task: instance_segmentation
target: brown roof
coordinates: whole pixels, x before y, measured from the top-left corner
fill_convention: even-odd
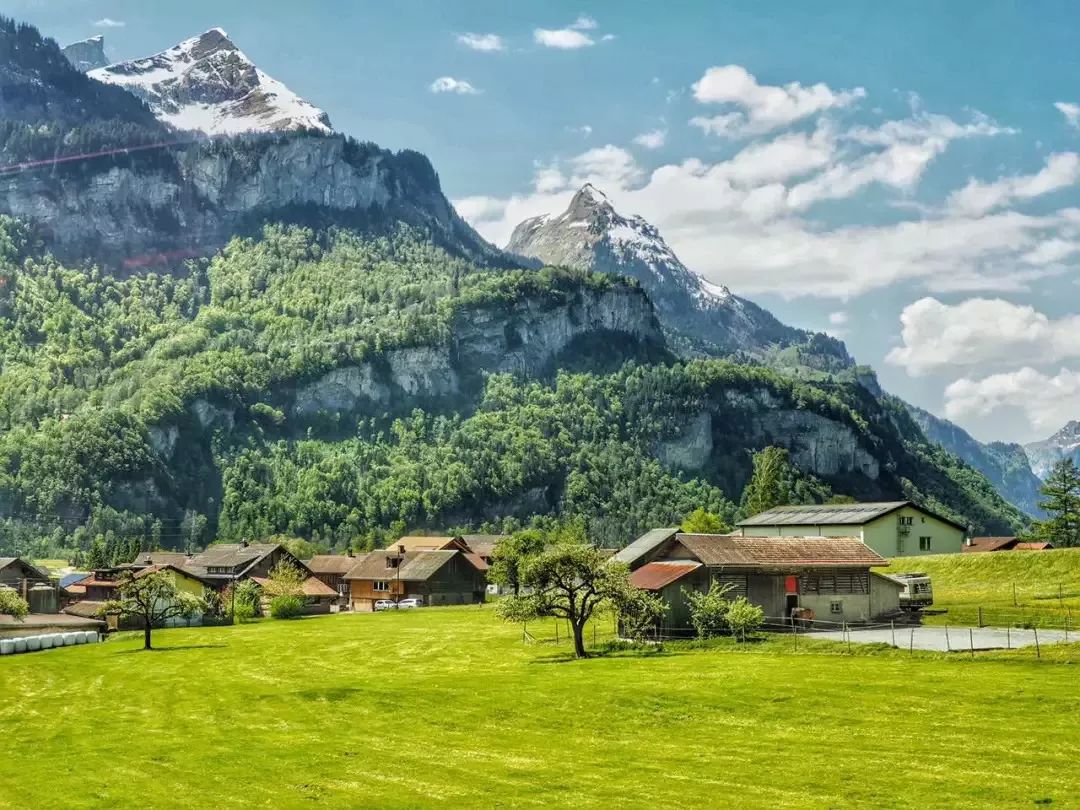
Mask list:
[[[509,536],[493,534],[489,535],[483,534],[470,534],[468,535],[462,535],[462,539],[473,552],[484,557],[490,557],[498,541]]]
[[[634,571],[630,578],[631,583],[636,587],[644,590],[657,591],[702,567],[701,563],[692,561],[661,561],[648,563]]]
[[[99,611],[104,607],[106,603],[101,601],[81,600],[71,605],[64,609],[64,613],[84,618],[100,619]]]
[[[135,557],[134,564],[141,565],[171,565],[179,568],[184,566],[190,559],[189,555],[183,552],[158,551],[152,551],[142,552]]]
[[[314,577],[309,577],[302,582],[302,591],[304,596],[313,597],[338,597],[337,591],[327,585]],[[255,577],[250,578],[261,586],[265,586],[269,582],[269,578]]]
[[[448,562],[459,552],[455,550],[427,550],[406,552],[398,568],[387,567],[387,556],[396,557],[397,555],[384,549],[372,552],[354,566],[344,578],[348,580],[366,580],[385,581],[397,579],[404,581],[426,581]]]
[[[489,565],[480,554],[473,552],[464,553],[464,556],[478,571],[485,572],[489,569]]]
[[[336,555],[317,555],[305,563],[312,572],[318,574],[346,574],[364,556]]]
[[[452,536],[405,536],[388,544],[387,549],[396,552],[399,546],[404,546],[406,551],[443,550],[454,545],[459,538]]]
[[[791,537],[747,537],[680,533],[675,538],[702,563],[709,566],[742,567],[855,567],[887,566],[888,562],[857,538]]]
[[[970,542],[964,545],[963,551],[968,552],[988,552],[1002,550],[1012,548],[1017,542],[1016,536],[987,536],[985,537],[974,537],[970,539]]]
[[[1054,549],[1054,545],[1050,542],[1046,541],[1037,541],[1033,542],[1018,542],[1014,548],[1017,550],[1028,550],[1037,551]]]

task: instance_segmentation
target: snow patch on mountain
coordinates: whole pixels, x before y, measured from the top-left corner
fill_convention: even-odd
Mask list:
[[[125,88],[145,101],[160,120],[178,129],[199,131],[212,135],[230,135],[253,131],[332,130],[327,114],[257,67],[228,37],[222,29],[215,28],[163,52],[146,58],[121,62],[90,71],[91,78]]]
[[[1052,436],[1045,440],[1028,444],[1024,448],[1030,460],[1032,469],[1040,478],[1045,479],[1050,472],[1055,463],[1065,458],[1071,458],[1080,465],[1080,421],[1072,420]]]

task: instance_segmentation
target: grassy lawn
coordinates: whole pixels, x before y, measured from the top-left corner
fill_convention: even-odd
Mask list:
[[[671,645],[661,654],[622,654],[582,661],[567,660],[568,645],[522,644],[520,628],[499,623],[489,606],[370,615],[341,615],[225,628],[157,631],[158,652],[143,653],[131,634],[103,644],[0,659],[0,806],[280,807],[310,805],[313,800],[353,807],[671,806],[820,807],[1028,806],[1049,799],[1064,807],[1080,795],[1077,669],[1080,647],[1059,648],[1055,662],[1007,653],[971,659],[865,649],[843,656],[840,646],[785,638],[735,647],[727,641],[711,648]],[[531,627],[539,637],[553,637],[553,626]]]
[[[1077,621],[1070,626],[1076,628],[1080,622],[1080,549],[1061,549],[1042,552],[990,552],[893,559],[889,572],[922,571],[930,575],[933,583],[936,607],[948,609],[948,615],[929,620],[932,622],[975,623],[980,605],[987,623],[1036,623],[1040,625],[1062,627],[1066,616]]]

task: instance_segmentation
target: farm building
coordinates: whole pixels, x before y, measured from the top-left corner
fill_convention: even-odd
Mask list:
[[[646,535],[624,550],[623,561],[632,568],[632,584],[660,595],[670,609],[664,623],[671,632],[689,629],[689,607],[683,590],[707,591],[714,580],[731,587],[730,597],[743,596],[763,609],[767,617],[789,618],[793,609],[810,610],[819,621],[864,622],[898,611],[902,584],[871,569],[888,566],[888,562],[857,538],[809,537],[757,537],[687,534],[667,529]]]
[[[15,557],[0,558],[0,587],[7,587],[16,591],[29,605],[31,613],[54,614],[59,613],[63,592],[47,573],[21,558]]]
[[[83,598],[64,609],[66,614],[87,619],[98,618],[101,610],[108,601],[118,598],[118,588],[126,576],[132,576],[137,579],[158,572],[164,573],[178,591],[202,597],[208,585],[201,577],[174,565],[168,564],[138,566],[130,564],[121,566],[97,569],[89,576],[78,583],[83,589]],[[133,619],[122,625],[118,625],[115,617],[109,615],[107,619],[110,629],[138,629],[142,625]],[[194,616],[193,621],[201,621],[201,616]]]
[[[966,553],[977,553],[1007,551],[1036,551],[1049,550],[1055,548],[1051,542],[1025,542],[1014,536],[1001,536],[999,537],[973,537],[966,542],[962,550]]]
[[[742,535],[794,537],[856,537],[881,556],[896,557],[956,553],[962,552],[966,532],[965,526],[908,501],[891,502],[782,506],[776,507],[739,522],[735,534]]]
[[[387,599],[420,598],[425,605],[471,604],[484,602],[486,579],[486,566],[482,569],[471,559],[469,554],[455,548],[435,550],[408,550],[403,544],[393,549],[384,549],[372,552],[357,563],[344,579],[350,583],[350,603],[354,610],[372,610],[376,601]]]
[[[342,600],[348,600],[350,588],[349,583],[345,581],[344,577],[365,555],[358,557],[351,552],[343,555],[317,555],[304,563],[320,582],[334,590]]]

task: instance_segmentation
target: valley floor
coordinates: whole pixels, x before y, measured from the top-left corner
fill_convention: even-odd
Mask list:
[[[283,807],[312,805],[367,807],[810,807],[843,806],[906,807],[1067,806],[1080,795],[1077,669],[1080,645],[1059,646],[1040,662],[1026,651],[962,657],[861,647],[848,656],[843,645],[779,638],[743,645],[668,645],[661,654],[622,653],[583,661],[567,660],[568,644],[522,643],[521,627],[501,623],[489,606],[325,617],[218,628],[158,631],[156,652],[139,651],[141,639],[129,634],[105,643],[0,659],[0,807]],[[538,639],[554,638],[554,625],[528,625]]]

